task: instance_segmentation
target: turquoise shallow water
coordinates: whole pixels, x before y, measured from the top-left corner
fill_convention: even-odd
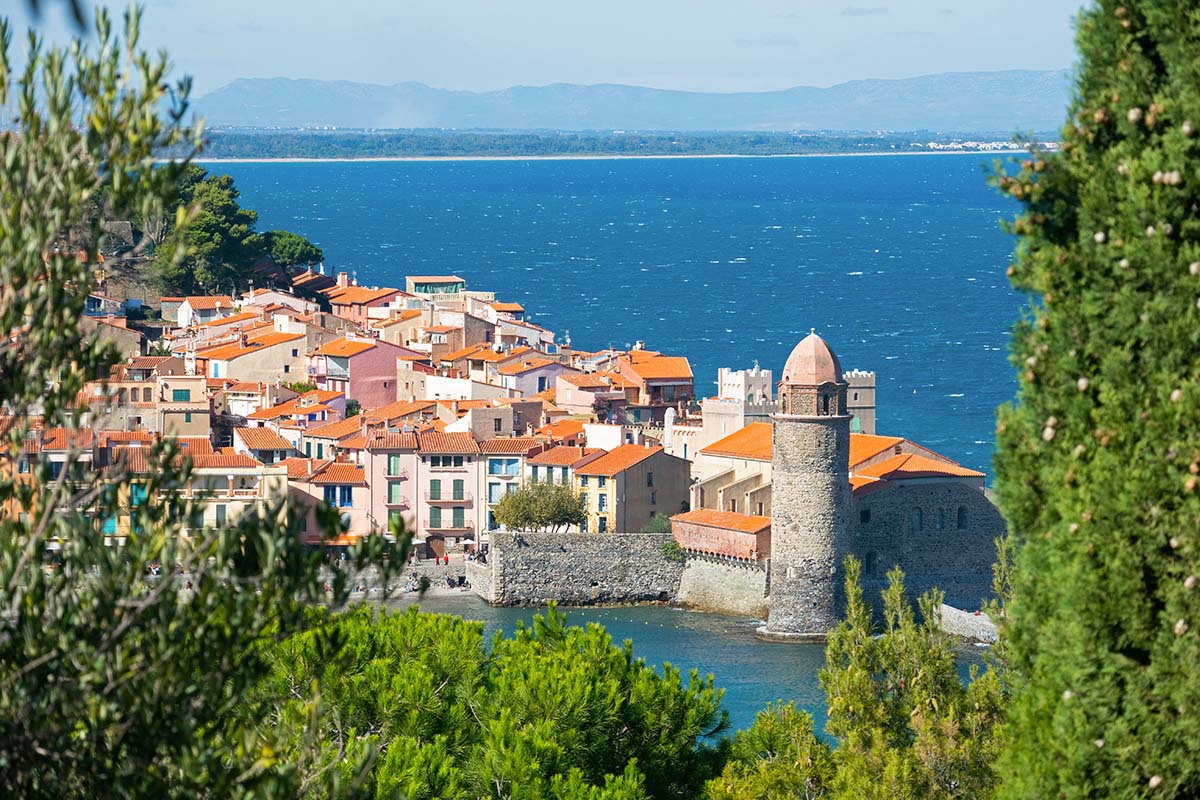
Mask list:
[[[632,639],[635,655],[656,666],[667,661],[686,674],[692,669],[713,674],[717,686],[725,690],[724,705],[730,715],[731,730],[750,726],[757,711],[780,699],[793,701],[813,714],[819,728],[825,724],[825,704],[816,673],[824,663],[823,646],[808,644],[778,644],[761,641],[753,634],[760,621],[694,612],[660,606],[612,608],[564,608],[569,624],[582,625],[591,622],[603,624],[616,643]],[[483,622],[488,640],[497,629],[511,634],[521,621],[528,625],[539,609],[493,608],[471,594],[460,596],[428,598],[421,604],[422,610],[453,614]]]

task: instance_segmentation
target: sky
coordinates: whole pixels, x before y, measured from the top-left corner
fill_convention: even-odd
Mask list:
[[[144,43],[167,49],[178,73],[193,75],[195,94],[201,95],[242,77],[288,77],[390,84],[413,80],[446,89],[488,90],[520,85],[617,83],[700,91],[760,91],[801,85],[824,86],[865,78],[900,78],[941,72],[1065,68],[1074,63],[1073,22],[1082,0],[640,0],[336,0],[144,0]],[[65,40],[72,30],[58,0],[41,0],[46,9],[38,25],[49,40]],[[4,0],[14,27],[21,31],[31,19],[26,0]],[[112,3],[118,14],[126,4]]]

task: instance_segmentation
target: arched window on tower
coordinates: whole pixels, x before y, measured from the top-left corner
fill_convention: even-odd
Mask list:
[[[822,411],[823,415],[829,415],[829,405],[830,397],[827,393],[822,396]]]
[[[915,508],[911,510],[910,519],[911,532],[919,532],[923,530],[923,514],[921,508]]]
[[[966,506],[959,506],[957,512],[957,528],[961,530],[968,528],[968,512]]]

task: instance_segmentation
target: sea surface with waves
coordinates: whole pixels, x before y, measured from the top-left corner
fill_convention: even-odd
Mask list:
[[[983,155],[947,156],[273,163],[213,163],[208,168],[234,175],[245,205],[259,212],[259,230],[282,228],[305,234],[325,250],[327,269],[353,271],[361,284],[402,286],[406,274],[458,274],[473,288],[524,304],[531,318],[585,349],[624,347],[640,339],[653,349],[689,357],[699,397],[713,393],[717,367],[744,368],[756,362],[778,374],[792,346],[813,327],[831,343],[845,367],[872,370],[878,375],[878,431],[913,439],[989,475],[996,406],[1013,398],[1016,380],[1007,359],[1008,338],[1023,302],[1003,275],[1015,243],[999,226],[1016,208],[988,188]],[[632,638],[636,655],[715,675],[735,727],[745,727],[769,700],[794,700],[823,722],[825,709],[816,674],[824,659],[820,646],[769,644],[753,637],[756,621],[653,608],[572,610],[572,622],[602,622],[618,640]],[[510,632],[531,611],[490,608],[474,597],[426,602],[425,609],[458,614]]]
[[[1015,394],[1014,372],[1007,362],[1007,342],[1022,302],[1004,276],[1014,245],[999,223],[1016,208],[988,187],[985,155],[956,155],[781,158],[714,158],[376,162],[214,163],[207,167],[234,175],[245,205],[259,212],[259,230],[285,228],[307,235],[325,251],[327,269],[353,271],[361,284],[402,286],[405,274],[458,274],[473,288],[525,305],[530,318],[584,349],[622,348],[641,339],[650,348],[689,357],[699,397],[714,393],[717,367],[763,366],[778,375],[792,346],[813,327],[833,346],[845,368],[874,370],[878,381],[878,433],[908,437],[989,475],[995,408]]]

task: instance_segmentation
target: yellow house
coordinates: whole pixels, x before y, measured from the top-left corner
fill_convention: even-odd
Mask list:
[[[618,447],[575,470],[575,485],[584,499],[588,518],[583,529],[589,532],[640,532],[655,514],[662,514],[668,517],[687,510],[690,475],[689,461],[668,454],[660,447],[627,444]]]

